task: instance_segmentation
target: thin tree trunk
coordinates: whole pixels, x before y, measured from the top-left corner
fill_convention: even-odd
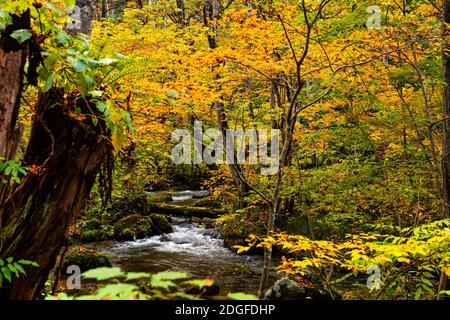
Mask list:
[[[446,37],[450,36],[450,31],[446,25],[446,24],[450,23],[450,3],[446,0],[443,6],[443,20],[444,24],[443,29],[443,69],[444,73],[443,106],[443,115],[444,119],[448,119],[450,116],[450,53],[447,51],[450,50],[450,46],[446,38]],[[444,127],[443,137],[442,160],[443,192],[444,200],[442,218],[446,218],[450,217],[450,154],[449,156],[450,148],[450,124],[448,120],[444,120]]]
[[[273,248],[271,244],[264,248],[264,252],[263,269],[260,281],[260,284],[258,292],[258,298],[260,299],[264,298],[265,293],[268,285],[268,280],[272,263],[272,252]],[[275,220],[279,209],[275,204],[271,209],[269,216],[267,228],[267,236],[271,236],[273,231],[275,227]]]
[[[442,164],[442,197],[443,201],[442,206],[442,218],[446,219],[450,217],[450,125],[448,120],[450,116],[450,52],[449,54],[450,46],[446,37],[450,36],[450,31],[447,25],[450,21],[450,4],[449,0],[444,0],[442,13],[443,15],[443,44],[442,53],[444,77],[443,102],[444,132],[443,130]],[[448,286],[447,275],[442,271],[438,288],[438,292],[447,289]],[[443,296],[438,295],[438,299],[443,299]]]

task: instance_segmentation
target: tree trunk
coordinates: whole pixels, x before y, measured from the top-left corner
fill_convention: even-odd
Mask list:
[[[65,94],[61,90],[53,89],[45,94],[40,95],[35,111],[31,133],[23,163],[34,169],[12,190],[8,190],[8,195],[0,189],[0,258],[11,257],[36,261],[40,267],[27,270],[27,275],[16,279],[7,287],[0,290],[0,297],[11,299],[33,299],[38,296],[56,262],[62,247],[66,242],[71,228],[76,221],[78,214],[89,194],[101,165],[112,149],[108,139],[109,134],[103,121],[99,121],[95,126],[89,118],[82,121],[69,116],[75,105],[85,113],[90,113],[97,108],[84,100]],[[30,17],[28,11],[20,17],[13,17],[14,23],[2,34],[0,50],[0,92],[2,99],[0,103],[0,156],[10,159],[14,157],[18,142],[16,123],[20,103],[19,98],[23,90],[24,67],[28,51],[27,41],[21,45],[7,35],[16,29],[30,29]],[[92,16],[92,0],[78,0],[77,4],[83,8],[81,30],[72,30],[72,33],[80,32],[89,33]],[[101,114],[96,115],[101,119]]]
[[[20,44],[14,39],[9,36],[13,31],[21,29],[30,29],[30,15],[28,11],[21,16],[13,16],[13,24],[8,27],[2,35],[0,41],[0,158],[4,158],[7,161],[14,158],[21,134],[21,130],[16,125],[17,117],[19,112],[20,98],[23,86],[24,68],[28,52],[28,42]],[[8,187],[4,184],[0,184],[0,206],[7,197]],[[2,176],[0,173],[0,181]]]
[[[268,280],[272,263],[272,244],[264,248],[264,258],[263,269],[260,281],[260,284],[258,292],[258,298],[260,299],[264,298],[265,293],[268,285]],[[275,222],[276,216],[279,210],[278,206],[276,203],[271,209],[269,216],[267,230],[267,236],[272,236],[273,231],[275,228]]]
[[[35,299],[42,290],[50,272],[55,265],[58,255],[69,235],[70,229],[76,221],[79,212],[83,206],[93,185],[101,164],[112,148],[105,137],[105,124],[99,123],[96,127],[88,120],[82,123],[68,116],[63,106],[53,106],[60,101],[61,93],[54,90],[40,97],[29,143],[24,160],[28,165],[35,165],[40,169],[36,172],[28,174],[7,201],[2,212],[2,237],[0,245],[0,258],[12,256],[16,259],[27,259],[36,261],[40,267],[28,270],[27,275],[14,280],[11,286],[2,292],[2,296],[11,299]],[[79,106],[82,102],[77,105],[86,111],[87,106]]]
[[[443,29],[443,72],[444,70],[443,108],[444,124],[442,156],[443,194],[444,200],[442,218],[446,218],[450,217],[450,158],[449,154],[450,150],[450,121],[448,120],[450,117],[450,54],[448,51],[450,47],[446,37],[450,36],[450,33],[446,24],[450,23],[450,4],[448,1],[444,1],[443,8],[443,20],[444,24]]]
[[[443,33],[442,31],[443,39],[442,57],[443,61],[444,84],[443,95],[443,109],[444,125],[443,136],[442,159],[442,218],[446,219],[450,217],[450,139],[450,60],[450,45],[447,40],[450,35],[450,31],[447,26],[450,22],[450,4],[448,0],[443,1]],[[438,291],[444,290],[448,288],[447,277],[444,272],[442,272],[439,284]],[[444,299],[441,295],[439,298]]]

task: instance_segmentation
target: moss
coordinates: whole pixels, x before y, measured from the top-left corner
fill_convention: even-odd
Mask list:
[[[152,222],[153,232],[156,234],[161,234],[174,232],[172,226],[165,216],[161,214],[156,214],[154,213],[150,215],[150,218]]]
[[[121,219],[115,223],[114,228],[114,240],[132,240],[139,239],[154,235],[154,232],[152,226],[152,222],[150,218],[137,214],[133,214]]]
[[[217,209],[213,209],[205,207],[195,207],[183,205],[179,205],[164,203],[153,203],[151,210],[158,213],[170,214],[180,216],[186,216],[190,217],[194,216],[203,218],[204,217],[216,218],[218,216],[223,212]]]
[[[81,233],[81,240],[84,242],[94,242],[101,241],[103,238],[102,232],[99,230],[86,230]]]
[[[243,263],[233,263],[235,264],[231,264],[223,266],[219,271],[221,275],[225,275],[230,276],[230,275],[241,276],[249,276],[253,274],[253,272],[249,267],[249,266]]]
[[[73,265],[79,266],[82,272],[91,269],[101,267],[110,267],[112,266],[108,255],[102,253],[98,253],[96,250],[88,248],[81,246],[77,246],[69,249],[64,260],[63,270],[66,270],[68,266]]]
[[[149,201],[154,202],[171,202],[172,200],[172,192],[168,191],[163,191],[165,192],[160,192],[153,194],[148,195]]]
[[[100,220],[96,218],[93,218],[88,220],[80,222],[80,227],[82,231],[97,229],[100,229],[101,225]]]

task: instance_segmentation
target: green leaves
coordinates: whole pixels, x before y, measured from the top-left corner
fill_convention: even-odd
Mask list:
[[[64,3],[67,7],[71,7],[75,5],[76,4],[76,0],[63,0]]]
[[[98,98],[102,96],[103,95],[103,91],[96,89],[95,90],[89,91],[88,94],[93,98]]]
[[[189,278],[189,274],[188,274],[184,272],[161,272],[152,276],[150,283],[152,287],[159,288],[169,289],[171,287],[175,287],[176,285],[172,280],[179,280]]]
[[[108,106],[102,101],[98,101],[96,104],[96,108],[106,117],[108,117],[110,114]]]
[[[256,296],[252,294],[248,294],[239,292],[237,293],[230,293],[226,296],[230,299],[235,300],[258,300],[257,296]]]
[[[113,278],[121,277],[125,276],[125,273],[121,271],[122,270],[118,267],[111,267],[113,268],[105,267],[101,267],[84,272],[82,275],[85,278],[95,279],[99,281],[105,280]]]
[[[50,90],[52,86],[56,76],[55,72],[52,72],[47,79],[43,88],[42,87],[42,92],[44,92],[44,93]]]
[[[56,40],[58,44],[63,45],[69,44],[70,38],[65,32],[58,32],[55,37],[55,41]]]
[[[130,284],[122,283],[118,283],[120,284],[111,284],[99,289],[96,294],[95,297],[102,299],[106,297],[110,299],[129,299],[139,290],[138,286]]]
[[[4,10],[2,9],[0,9],[0,30],[4,30],[5,28],[13,23],[11,16]]]
[[[35,267],[39,265],[35,262],[23,259],[15,262],[13,257],[9,257],[5,260],[0,259],[0,288],[2,288],[4,279],[10,283],[12,282],[13,276],[18,278],[22,275],[26,275],[26,272],[23,266],[28,265]]]
[[[28,168],[23,166],[21,162],[17,160],[10,160],[6,162],[1,162],[5,160],[1,157],[0,158],[0,173],[4,173],[5,177],[9,177],[12,182],[16,183],[20,183],[20,175],[24,175],[28,173]],[[9,182],[7,179],[2,179],[2,183],[6,184]]]
[[[20,44],[28,40],[32,37],[32,33],[31,30],[27,29],[21,29],[13,31],[10,36],[18,41]]]
[[[46,297],[46,300],[71,300],[75,299],[80,300],[102,300],[157,299],[199,299],[197,296],[188,294],[181,290],[182,286],[190,285],[194,285],[200,288],[213,285],[214,281],[210,279],[200,280],[191,280],[180,283],[176,281],[190,278],[190,275],[184,272],[174,272],[170,271],[157,273],[153,275],[145,272],[132,272],[126,273],[117,267],[102,267],[87,271],[82,274],[83,278],[94,279],[98,281],[111,280],[117,283],[108,284],[104,285],[100,284],[100,286],[94,294],[90,295],[75,297],[71,297],[64,293],[53,296]],[[121,280],[128,281],[133,281],[140,280],[139,284],[127,283],[122,282]]]
[[[24,265],[30,265],[35,267],[39,267],[39,264],[33,261],[22,259],[18,261],[19,264]]]
[[[75,59],[72,61],[72,65],[75,71],[80,73],[85,71],[89,68],[89,64],[87,60],[83,59]]]
[[[2,267],[0,271],[1,271],[1,273],[6,280],[8,280],[8,282],[11,282],[11,273],[10,269],[6,267]]]
[[[129,272],[128,274],[127,272],[126,279],[127,281],[139,279],[145,278],[149,278],[153,276],[152,275],[148,273],[142,272]]]
[[[166,92],[169,97],[174,98],[178,97],[179,93],[173,90],[168,89],[170,90],[167,90]]]

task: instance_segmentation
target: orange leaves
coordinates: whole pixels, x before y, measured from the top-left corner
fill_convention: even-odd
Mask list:
[[[40,169],[37,165],[33,164],[29,166],[29,172],[35,175],[38,175],[40,171]]]
[[[71,118],[79,122],[82,122],[86,120],[87,118],[87,116],[86,115],[78,114],[74,112],[70,111],[67,115]]]

